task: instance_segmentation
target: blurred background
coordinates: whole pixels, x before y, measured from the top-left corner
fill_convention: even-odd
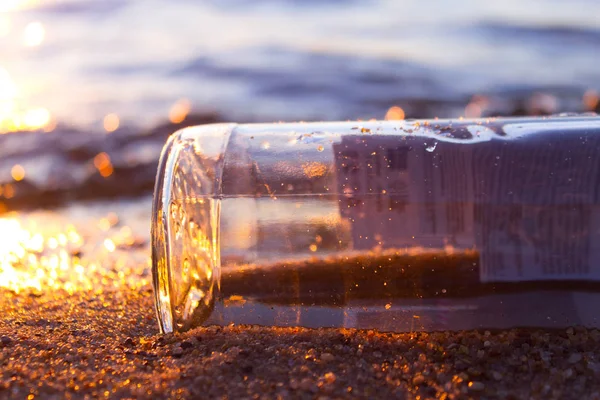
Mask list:
[[[166,136],[182,125],[219,121],[253,122],[262,121],[410,118],[510,115],[533,115],[597,110],[600,85],[600,3],[592,0],[559,1],[553,0],[486,2],[470,0],[443,1],[393,0],[258,0],[190,1],[186,0],[0,0],[0,184],[7,185],[0,199],[5,209],[61,204],[72,199],[135,195],[152,190],[156,161]]]
[[[90,240],[109,254],[122,246],[147,246],[151,195],[159,153],[168,135],[184,125],[222,121],[251,122],[314,120],[543,115],[557,113],[598,111],[600,84],[600,2],[593,0],[506,0],[501,2],[466,0],[205,0],[0,0],[0,214],[0,286],[28,286],[58,281],[33,270],[17,277],[15,262],[5,260],[18,249],[45,243],[48,248],[72,250],[64,255],[66,276],[77,270],[79,242],[86,230],[112,233]],[[27,242],[51,227],[57,228],[34,243]]]

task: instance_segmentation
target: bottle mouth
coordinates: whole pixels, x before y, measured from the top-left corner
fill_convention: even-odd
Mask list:
[[[161,333],[184,331],[200,325],[210,316],[219,290],[220,278],[220,249],[219,232],[220,210],[220,187],[225,149],[232,126],[227,124],[215,124],[184,129],[172,135],[164,147],[160,158],[155,185],[152,214],[152,271],[156,313]]]
[[[173,332],[173,313],[171,307],[169,282],[167,238],[166,226],[168,226],[165,199],[168,195],[165,191],[165,182],[167,163],[172,150],[176,135],[170,136],[161,153],[155,183],[152,206],[151,236],[152,244],[152,272],[156,314],[161,333],[166,333]]]

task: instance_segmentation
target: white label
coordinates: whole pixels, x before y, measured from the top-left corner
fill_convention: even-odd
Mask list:
[[[334,146],[341,216],[351,224],[354,249],[409,247],[440,248],[450,245],[457,249],[477,249],[480,253],[480,278],[482,282],[545,280],[600,280],[600,208],[597,184],[600,180],[600,154],[597,144],[555,136],[546,141],[490,141],[467,145],[434,141],[430,138],[414,137],[403,140],[396,137],[369,135],[346,137]]]

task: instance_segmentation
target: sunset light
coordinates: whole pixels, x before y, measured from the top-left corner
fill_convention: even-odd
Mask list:
[[[43,25],[39,22],[32,22],[27,25],[24,32],[23,37],[23,42],[25,46],[30,47],[36,47],[42,44],[45,38],[45,29]]]
[[[20,181],[24,179],[25,175],[25,171],[23,167],[22,166],[17,164],[11,170],[11,174],[12,178],[16,181]]]
[[[397,106],[392,106],[387,112],[385,116],[385,120],[403,120],[405,117],[405,113],[403,109],[401,107]]]
[[[0,287],[19,293],[23,291],[43,292],[51,290],[63,290],[71,293],[84,290],[99,290],[99,285],[117,287],[124,284],[147,285],[148,281],[144,279],[138,282],[132,269],[126,275],[97,262],[98,258],[106,260],[110,255],[114,262],[118,263],[120,255],[115,254],[116,249],[134,243],[132,231],[123,229],[101,233],[106,237],[101,248],[96,250],[86,245],[83,234],[74,226],[70,224],[62,228],[44,228],[39,218],[35,221],[16,216],[0,217]],[[140,273],[148,267],[144,262],[134,268]],[[44,217],[49,226],[51,219]],[[88,258],[82,255],[89,254]]]
[[[20,100],[21,94],[17,86],[6,69],[0,67],[0,133],[16,132],[21,131],[33,131],[45,128],[51,123],[51,114],[46,108],[37,108],[23,109],[20,104]]]
[[[189,100],[184,98],[177,101],[171,108],[169,114],[169,119],[172,123],[177,124],[183,122],[189,113],[191,108],[191,104]]]
[[[23,118],[24,125],[30,128],[35,129],[39,129],[45,127],[50,123],[51,117],[50,113],[47,109],[43,108],[35,108],[37,109],[32,109],[25,112]]]
[[[587,110],[591,111],[595,110],[599,103],[599,97],[600,99],[598,92],[594,90],[587,90],[584,94],[583,99],[583,103],[586,109]]]
[[[0,3],[0,13],[5,12],[16,11],[36,7],[40,2],[40,0],[2,0]]]
[[[119,128],[120,122],[119,118],[116,114],[112,113],[110,114],[109,114],[104,117],[103,124],[104,128],[107,133],[111,133],[115,131]]]
[[[113,174],[113,167],[109,155],[103,152],[95,156],[94,161],[94,165],[102,177],[106,178]]]
[[[477,2],[473,1],[286,1],[0,0],[0,359],[0,399],[332,398],[544,398],[600,399],[600,75],[598,57],[600,1]]]
[[[16,86],[12,80],[10,75],[4,68],[0,67],[0,115],[12,111],[12,102],[17,95],[18,91]]]
[[[0,38],[6,37],[9,34],[11,30],[11,23],[9,18],[2,15],[0,15]]]

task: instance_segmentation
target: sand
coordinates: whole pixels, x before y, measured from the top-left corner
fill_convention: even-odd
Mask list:
[[[77,226],[77,232],[64,232],[74,240],[61,246],[61,235],[44,232],[44,247],[40,249],[19,238],[27,232],[38,232],[21,217],[22,227],[5,220],[2,252],[5,288],[0,288],[0,399],[127,398],[266,398],[332,399],[341,398],[446,398],[481,398],[600,399],[600,331],[580,328],[563,329],[558,331],[524,330],[440,333],[392,334],[342,329],[277,328],[238,326],[197,328],[182,334],[160,336],[155,318],[148,266],[149,242],[135,240],[136,225],[125,219],[134,214],[123,212],[119,217],[99,218],[101,229],[95,233]],[[46,220],[37,214],[30,217],[41,226],[62,226],[54,220]],[[95,216],[87,206],[83,211],[93,219],[79,221],[92,229]]]
[[[2,290],[0,333],[0,398],[230,398],[234,399],[253,398],[438,398],[442,399],[465,398],[600,398],[600,331],[578,328],[556,331],[524,330],[441,333],[395,334],[339,329],[278,328],[239,326],[197,328],[183,334],[159,336],[154,315],[151,289],[117,290],[68,294],[61,290],[39,295]]]

